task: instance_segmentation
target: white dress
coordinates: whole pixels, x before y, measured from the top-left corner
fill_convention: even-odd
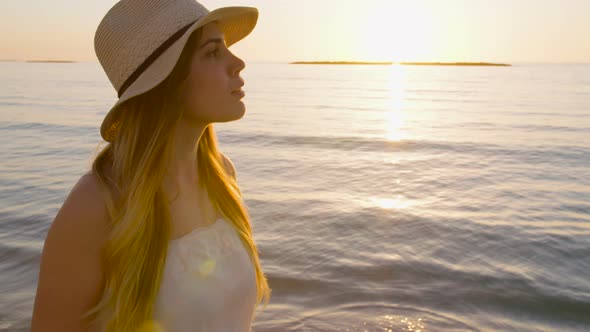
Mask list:
[[[150,332],[184,332],[189,331],[226,332],[250,332],[255,311],[256,293],[255,269],[244,246],[241,242],[237,232],[227,220],[220,218],[212,224],[205,227],[200,227],[185,235],[169,242],[167,257],[159,292],[156,298]],[[105,319],[99,320],[98,327],[91,327],[91,331],[105,332],[107,323]]]
[[[255,309],[256,295],[256,281],[254,267],[245,248],[240,239],[236,229],[225,218],[220,218],[212,224],[205,227],[200,227],[185,235],[169,242],[168,252],[162,281],[154,308],[154,324],[159,324],[163,331],[170,332],[207,331],[212,332],[250,332]]]

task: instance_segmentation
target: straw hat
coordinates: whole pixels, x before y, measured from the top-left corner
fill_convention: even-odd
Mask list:
[[[171,73],[191,33],[206,24],[216,20],[220,30],[224,33],[226,42],[228,47],[248,35],[255,27],[258,17],[258,9],[251,7],[224,7],[210,11],[201,4],[193,0],[121,0],[110,9],[98,25],[94,39],[95,52],[101,65],[118,94],[118,100],[105,116],[100,128],[100,133],[103,139],[110,142],[114,137],[119,126],[118,117],[122,103],[155,87]]]

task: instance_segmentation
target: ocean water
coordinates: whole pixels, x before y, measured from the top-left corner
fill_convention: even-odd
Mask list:
[[[590,331],[590,64],[515,64],[511,67],[361,66],[293,65],[274,63],[249,63],[244,71],[247,114],[237,122],[215,124],[221,148],[232,160],[251,215],[256,242],[273,292],[269,306],[257,316],[251,330],[255,331]],[[34,301],[40,255],[48,227],[72,186],[88,167],[100,141],[98,129],[102,117],[115,101],[115,92],[98,63],[0,63],[0,331],[28,331]]]

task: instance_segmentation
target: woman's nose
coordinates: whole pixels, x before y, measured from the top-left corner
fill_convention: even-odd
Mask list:
[[[234,55],[235,61],[234,59],[234,63],[232,67],[232,72],[230,72],[234,75],[236,75],[245,68],[245,62],[241,59],[238,57]]]

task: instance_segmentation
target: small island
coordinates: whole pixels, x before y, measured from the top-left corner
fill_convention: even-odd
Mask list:
[[[434,62],[401,62],[398,64],[405,65],[423,65],[444,66],[512,66],[509,64],[494,63],[476,62],[452,62],[448,63]]]
[[[74,63],[77,61],[61,60],[27,60],[24,62],[37,63]]]
[[[346,61],[298,61],[294,62],[290,62],[289,64],[318,64],[341,65],[390,65],[394,64],[405,65],[418,65],[441,66],[512,66],[509,64],[494,63],[478,62],[450,62],[446,63],[442,62],[383,62],[368,62]]]

